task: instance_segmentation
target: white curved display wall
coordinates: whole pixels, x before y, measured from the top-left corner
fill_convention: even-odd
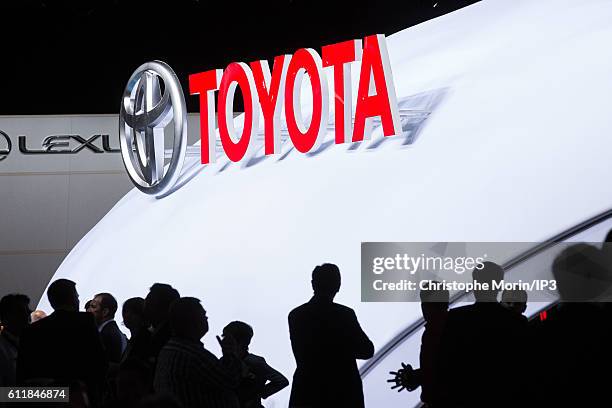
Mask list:
[[[413,143],[402,149],[400,138],[369,150],[366,142],[350,153],[345,146],[334,146],[313,157],[292,152],[285,160],[267,159],[243,170],[236,166],[220,173],[207,168],[176,192],[159,201],[133,189],[81,240],[54,275],[76,280],[82,301],[103,290],[113,293],[120,302],[132,296],[145,296],[153,282],[169,282],[184,295],[199,297],[208,312],[211,331],[204,339],[205,345],[220,355],[214,336],[231,320],[249,321],[256,331],[251,349],[291,378],[294,367],[287,327],[287,313],[310,298],[310,274],[314,266],[327,261],[339,264],[344,280],[337,301],[354,307],[364,329],[379,348],[421,313],[416,303],[360,303],[360,242],[367,241],[540,241],[612,206],[612,22],[612,3],[604,1],[485,1],[387,37],[387,41],[398,99],[418,104],[417,93],[437,100]],[[268,406],[286,406],[287,390],[267,402]],[[368,387],[365,394],[391,392],[385,383]],[[45,298],[40,307],[49,309]]]

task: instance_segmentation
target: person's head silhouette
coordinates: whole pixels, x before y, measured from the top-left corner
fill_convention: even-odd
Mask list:
[[[444,289],[432,289],[428,290],[421,290],[420,292],[421,308],[425,321],[428,322],[434,321],[445,314],[448,310],[450,295],[449,291]]]
[[[3,329],[12,334],[19,337],[24,329],[29,325],[31,311],[29,307],[30,300],[28,296],[21,294],[10,294],[3,297],[0,301],[0,320],[3,326]]]
[[[48,300],[50,304],[55,311],[61,310],[64,311],[79,311],[79,300],[75,282],[67,279],[59,279],[51,283],[47,291]]]
[[[493,262],[487,261],[477,265],[472,274],[473,281],[482,284],[487,284],[488,290],[483,290],[479,284],[474,292],[476,302],[497,302],[497,295],[499,290],[493,288],[493,281],[498,283],[502,281],[504,277],[504,271],[502,267]]]
[[[341,279],[339,268],[334,264],[326,263],[315,267],[312,273],[312,287],[314,292],[314,296],[320,299],[332,300],[340,289]]]
[[[183,297],[172,303],[169,313],[169,322],[174,336],[185,340],[198,341],[208,332],[209,328],[206,312],[202,306],[199,299],[191,297]]]
[[[109,320],[114,319],[115,314],[117,310],[118,306],[116,299],[109,293],[100,293],[95,295],[94,299],[90,301],[90,311],[94,316],[97,325],[100,325]]]
[[[122,316],[124,324],[130,331],[137,330],[144,326],[145,326],[144,307],[144,299],[139,297],[135,297],[129,299],[125,301],[122,307]]]
[[[241,321],[233,321],[226,326],[223,330],[223,335],[225,336],[230,335],[235,339],[238,351],[239,358],[242,358],[247,355],[249,350],[249,346],[253,336],[253,330],[251,326]]]
[[[526,291],[521,289],[516,289],[512,290],[505,290],[502,294],[501,304],[506,307],[506,308],[519,314],[523,314],[527,307],[528,295]]]
[[[610,286],[610,277],[608,269],[606,266],[605,256],[595,247],[587,244],[576,244],[568,247],[561,252],[555,259],[552,267],[553,275],[557,282],[558,291],[562,301],[567,302],[583,302],[595,300],[607,290]]]
[[[144,303],[144,314],[148,322],[155,328],[168,319],[168,314],[170,306],[174,301],[180,298],[179,292],[168,284],[156,283],[151,288],[149,293],[146,297]]]

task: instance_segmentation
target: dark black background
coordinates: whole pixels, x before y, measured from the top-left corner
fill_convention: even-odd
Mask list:
[[[123,88],[132,71],[146,61],[157,59],[167,62],[176,72],[186,91],[188,74],[224,67],[231,61],[248,62],[294,51],[305,46],[319,49],[323,45],[376,33],[389,35],[402,29],[471,4],[474,0],[355,1],[335,0],[277,0],[242,2],[229,1],[181,0],[168,1],[150,0],[16,0],[0,2],[1,24],[0,115],[27,114],[73,114],[116,113]],[[187,96],[189,111],[197,112],[197,97]]]

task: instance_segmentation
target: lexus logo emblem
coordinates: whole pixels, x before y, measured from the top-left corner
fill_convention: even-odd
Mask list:
[[[10,153],[12,149],[12,144],[10,139],[6,133],[0,130],[0,161],[4,160]],[[6,142],[7,143],[2,142],[3,138]]]
[[[123,94],[119,118],[119,129],[120,147],[123,161],[130,178],[137,188],[143,192],[160,198],[170,193],[178,180],[183,166],[187,145],[187,131],[186,108],[184,97],[180,84],[173,70],[166,64],[159,60],[142,64],[131,76]],[[165,129],[173,121],[174,133],[169,165],[165,166]]]

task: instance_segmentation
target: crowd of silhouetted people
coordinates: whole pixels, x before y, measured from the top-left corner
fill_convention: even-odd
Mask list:
[[[86,303],[84,312],[80,310],[76,283],[60,278],[48,285],[47,296],[54,313],[31,312],[28,296],[17,294],[5,295],[0,302],[0,386],[70,386],[70,407],[131,408],[261,408],[263,400],[290,385],[286,377],[249,349],[254,330],[247,322],[230,321],[217,338],[223,354],[220,358],[207,350],[201,340],[209,331],[207,313],[198,298],[182,296],[169,284],[155,283],[144,298],[135,297],[124,301],[120,312],[130,339],[121,331],[115,319],[119,306],[111,293],[99,293]],[[560,252],[552,267],[561,301],[558,306],[531,323],[524,315],[528,293],[521,291],[480,290],[474,293],[475,304],[449,309],[448,291],[421,291],[422,310],[425,324],[417,370],[404,362],[389,381],[397,390],[421,388],[421,400],[431,408],[448,408],[540,406],[600,406],[606,399],[608,377],[605,371],[611,364],[612,324],[608,303],[597,301],[610,288],[609,257],[605,250],[579,243]],[[362,383],[356,360],[372,358],[375,347],[360,326],[354,310],[333,301],[341,286],[340,270],[334,264],[322,264],[312,271],[313,298],[288,313],[290,339],[296,363],[288,406],[296,408],[364,408]],[[503,280],[505,271],[498,265],[487,261],[473,270],[473,278],[481,283]]]
[[[420,367],[416,369],[405,363],[391,374],[392,389],[412,391],[421,387],[421,401],[432,408],[537,407],[608,407],[608,389],[609,377],[607,370],[612,362],[612,306],[611,299],[612,269],[612,230],[602,248],[584,244],[574,244],[563,249],[555,258],[551,270],[557,284],[559,302],[539,313],[530,321],[523,315],[527,307],[528,295],[524,290],[509,290],[500,294],[495,290],[474,291],[475,303],[449,309],[449,293],[444,290],[421,292],[422,310],[425,323],[419,358]],[[504,279],[504,270],[495,263],[485,262],[473,271],[473,280],[490,284]]]
[[[79,298],[75,282],[65,279],[57,279],[48,286],[47,296],[53,311],[48,317],[41,311],[31,312],[28,297],[20,294],[6,295],[0,302],[2,329],[0,336],[0,386],[27,386],[70,387],[70,404],[74,407],[130,408],[134,407],[229,408],[262,408],[262,400],[290,385],[287,378],[268,364],[264,358],[250,352],[249,345],[254,334],[252,327],[243,321],[231,321],[225,326],[221,337],[217,336],[222,352],[221,359],[205,348],[201,340],[209,330],[207,314],[199,299],[181,296],[177,290],[168,284],[155,283],[145,298],[130,298],[123,303],[121,311],[123,323],[130,333],[129,341],[114,320],[119,308],[116,299],[109,293],[99,293],[86,303],[84,312],[79,311]],[[355,358],[371,358],[375,347],[362,330],[352,309],[332,302],[340,287],[340,271],[334,264],[322,264],[312,272],[313,299],[289,313],[289,329],[297,366],[291,391],[291,405],[298,407],[327,406],[362,406],[364,401]]]

